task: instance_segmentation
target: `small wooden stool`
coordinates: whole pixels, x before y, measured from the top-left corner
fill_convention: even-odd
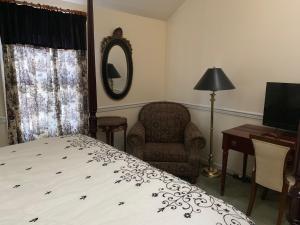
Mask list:
[[[114,146],[114,132],[121,131],[123,130],[124,132],[124,150],[126,153],[126,142],[127,124],[127,119],[124,117],[110,116],[106,116],[108,117],[98,117],[98,126],[102,131],[106,133],[106,141],[108,145]]]

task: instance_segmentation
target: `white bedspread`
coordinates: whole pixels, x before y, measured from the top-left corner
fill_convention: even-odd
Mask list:
[[[150,165],[100,142],[82,135],[56,138],[50,138],[36,141],[29,143],[0,148],[0,225],[34,224],[51,225],[183,225],[187,224],[194,225],[245,225],[254,224],[245,215],[229,205],[218,199],[208,195],[202,190],[169,174],[154,168]]]

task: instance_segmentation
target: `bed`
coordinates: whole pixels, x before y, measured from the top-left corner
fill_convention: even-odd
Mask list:
[[[140,160],[92,138],[81,135],[42,139],[28,143],[4,147],[0,149],[0,210],[0,225],[35,224],[52,225],[80,225],[84,224],[91,225],[118,225],[122,224],[139,225],[151,225],[168,224],[177,225],[192,224],[215,225],[250,225],[255,224],[238,210],[221,200],[209,195],[199,188],[188,183],[163,171],[159,170]]]

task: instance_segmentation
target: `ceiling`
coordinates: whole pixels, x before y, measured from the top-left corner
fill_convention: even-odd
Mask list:
[[[164,20],[168,19],[171,15],[185,0],[94,0],[94,5],[96,5],[117,10],[133,14]],[[65,1],[71,2],[79,4],[86,4],[86,0],[62,0]]]

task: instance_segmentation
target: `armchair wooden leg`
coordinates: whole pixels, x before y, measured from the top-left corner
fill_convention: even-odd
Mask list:
[[[195,184],[197,180],[197,177],[190,177],[190,180],[191,184]]]
[[[110,139],[111,144],[110,142],[111,147],[112,146],[114,146],[114,133],[112,130],[110,133],[111,138]]]
[[[247,216],[250,216],[252,212],[253,207],[255,202],[257,190],[257,186],[255,178],[256,175],[254,170],[253,172],[252,175],[252,182],[251,189],[250,198],[247,211]]]
[[[277,221],[277,225],[281,225],[282,224],[282,220],[285,213],[287,197],[288,188],[288,184],[286,182],[283,186],[282,191],[280,198],[279,209]]]
[[[268,190],[267,188],[264,188],[261,198],[263,200],[265,200],[267,196]]]

